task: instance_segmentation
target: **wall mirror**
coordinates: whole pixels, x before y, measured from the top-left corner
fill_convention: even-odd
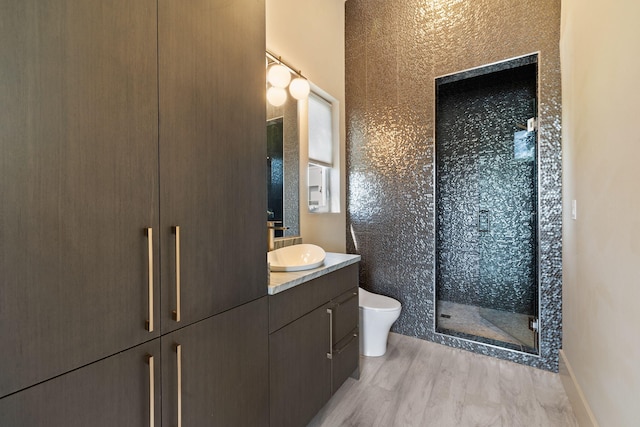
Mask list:
[[[311,84],[301,72],[267,50],[266,112],[267,120],[267,190],[268,197],[267,220],[281,222],[286,230],[276,229],[274,238],[300,236],[301,202],[308,213],[318,213],[339,212],[340,177],[339,160],[339,110],[336,106],[337,100],[316,86]]]
[[[299,157],[300,157],[298,115],[298,101],[290,96],[283,105],[277,107],[267,103],[267,192],[268,196],[267,213],[267,221],[282,221],[283,225],[289,228],[283,231],[277,229],[274,237],[291,237],[300,235],[300,217],[299,188],[300,184]]]

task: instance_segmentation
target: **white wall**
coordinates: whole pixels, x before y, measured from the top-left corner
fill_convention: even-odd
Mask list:
[[[309,214],[303,201],[306,200],[306,191],[301,194],[300,230],[304,242],[318,244],[326,250],[336,252],[346,252],[345,149],[345,136],[344,17],[344,0],[266,0],[266,39],[267,49],[280,56],[283,60],[299,69],[311,81],[338,100],[340,111],[340,169],[341,173],[340,204],[340,213],[330,214]],[[301,168],[301,188],[306,188],[306,163]],[[301,147],[301,157],[306,157],[306,147]]]
[[[564,199],[564,332],[563,347],[565,355],[596,419],[601,426],[640,426],[640,378],[640,209],[640,57],[640,0],[563,0],[561,48],[563,91]],[[571,199],[577,200],[577,220],[571,220]]]

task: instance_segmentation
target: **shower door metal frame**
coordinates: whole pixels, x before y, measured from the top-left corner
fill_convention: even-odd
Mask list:
[[[431,327],[434,335],[440,338],[442,343],[447,344],[458,342],[468,342],[476,346],[491,348],[509,352],[517,353],[536,358],[541,358],[541,345],[540,338],[544,325],[544,320],[541,314],[541,261],[540,234],[541,230],[540,217],[541,183],[540,171],[541,151],[539,143],[540,139],[539,131],[540,127],[540,65],[541,51],[536,51],[530,53],[482,65],[437,76],[434,78],[433,129],[433,167],[432,171],[434,208],[433,225],[434,233],[432,286],[433,292],[433,316],[431,320]],[[442,78],[480,70],[510,62],[535,55],[536,73],[536,95],[535,116],[536,120],[535,141],[535,183],[536,187],[535,224],[535,235],[536,241],[535,258],[535,311],[538,327],[535,340],[535,353],[522,351],[470,339],[445,334],[437,331],[437,324],[438,316],[436,307],[438,298],[437,279],[438,264],[437,251],[438,228],[437,223],[437,161],[438,157],[437,142],[437,96],[438,80]],[[483,75],[491,73],[487,71],[476,75]]]

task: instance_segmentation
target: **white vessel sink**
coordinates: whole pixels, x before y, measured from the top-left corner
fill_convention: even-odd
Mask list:
[[[321,247],[311,244],[299,244],[281,248],[267,253],[267,260],[270,264],[270,271],[299,271],[311,269],[321,266],[324,262],[326,255],[325,251]]]

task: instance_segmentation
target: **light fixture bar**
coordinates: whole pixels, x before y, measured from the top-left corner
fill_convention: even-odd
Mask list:
[[[268,58],[272,61],[277,63],[283,66],[289,70],[289,71],[306,80],[308,80],[301,72],[301,70],[297,70],[292,66],[284,61],[282,59],[280,56],[277,56],[271,52],[267,50],[266,53],[267,58]]]

